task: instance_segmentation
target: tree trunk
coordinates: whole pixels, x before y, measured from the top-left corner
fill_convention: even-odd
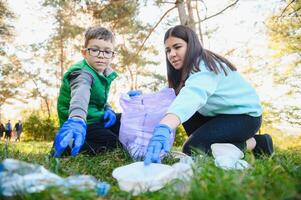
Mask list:
[[[179,15],[181,25],[185,25],[185,27],[188,23],[188,17],[185,9],[185,5],[184,2],[178,2],[176,3]]]
[[[187,26],[193,30],[197,33],[196,28],[196,22],[193,13],[193,9],[192,5],[191,0],[185,0],[187,1],[177,2],[176,3],[178,10],[179,16],[181,25]],[[201,31],[198,35],[200,40],[202,41],[202,35]],[[199,27],[201,27],[201,22],[199,22]],[[188,12],[188,14],[186,13]],[[197,2],[196,3],[197,5]],[[187,12],[186,11],[187,9]],[[199,29],[200,31],[200,28]]]
[[[48,118],[52,117],[51,116],[50,106],[48,100],[47,96],[45,96],[43,97],[47,110]]]
[[[193,9],[191,5],[191,0],[186,0],[186,2],[188,13],[188,22],[187,26],[191,28],[192,30],[196,31],[195,20],[193,14]]]

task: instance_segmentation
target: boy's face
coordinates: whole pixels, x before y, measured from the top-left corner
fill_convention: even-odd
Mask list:
[[[114,56],[114,44],[110,41],[106,41],[102,39],[90,39],[86,48],[82,50],[82,54],[83,56],[91,67],[92,67],[97,71],[103,73],[105,69],[109,66]]]

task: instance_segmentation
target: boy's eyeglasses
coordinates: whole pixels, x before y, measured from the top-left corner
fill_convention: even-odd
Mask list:
[[[107,59],[109,59],[113,57],[116,52],[108,50],[102,50],[95,48],[87,48],[84,50],[87,50],[90,56],[96,57],[100,57],[99,56],[102,52],[102,56]]]

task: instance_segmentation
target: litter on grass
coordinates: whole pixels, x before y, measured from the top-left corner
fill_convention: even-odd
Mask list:
[[[215,164],[216,166],[225,170],[242,170],[246,169],[250,167],[249,163],[241,159],[244,157],[244,153],[238,148],[234,145],[229,143],[216,143],[211,145],[212,154],[215,159]]]
[[[107,183],[98,181],[94,176],[87,175],[70,176],[66,178],[63,178],[55,174],[50,172],[41,165],[32,164],[17,160],[11,159],[5,159],[0,165],[0,194],[4,196],[13,196],[18,194],[27,193],[33,193],[42,191],[51,186],[58,187],[63,189],[63,191],[67,191],[72,188],[78,190],[95,190],[98,196],[105,196],[108,192],[111,186]]]
[[[149,191],[150,192],[156,191],[162,188],[167,184],[175,180],[179,180],[183,182],[188,183],[192,177],[193,173],[191,165],[193,162],[190,156],[181,156],[180,161],[172,165],[173,166],[162,164],[156,164],[152,163],[146,167],[143,162],[135,162],[128,165],[122,166],[117,168],[113,170],[112,176],[116,179],[121,190],[125,191],[130,192],[134,195],[138,195],[140,193]],[[184,184],[184,186],[188,186],[190,184]]]

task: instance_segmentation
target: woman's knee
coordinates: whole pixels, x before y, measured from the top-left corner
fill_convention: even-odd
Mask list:
[[[183,144],[182,151],[182,152],[190,156],[195,153],[196,154],[200,153],[201,152],[206,153],[206,154],[210,153],[210,146],[211,144],[206,143],[198,142],[198,144],[195,144],[188,140]]]
[[[191,156],[191,148],[190,150],[189,143],[188,145],[186,141],[183,145],[182,150],[182,152],[186,154],[187,155]]]

